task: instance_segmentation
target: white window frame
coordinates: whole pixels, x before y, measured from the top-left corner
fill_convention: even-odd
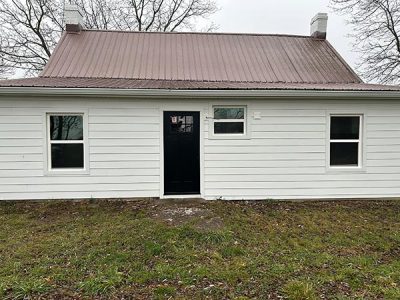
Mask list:
[[[87,112],[81,111],[73,112],[69,111],[67,112],[46,112],[45,115],[46,124],[45,128],[46,143],[45,174],[48,175],[68,175],[85,174],[89,174],[89,170],[88,135],[88,131]],[[85,166],[82,168],[51,168],[51,144],[83,144],[84,158],[83,164]],[[51,140],[50,131],[50,116],[82,116],[83,134],[83,140]]]
[[[364,149],[363,145],[364,129],[364,114],[358,113],[345,114],[343,113],[332,113],[328,115],[328,124],[329,124],[327,132],[328,136],[327,151],[328,152],[327,159],[327,165],[328,169],[333,170],[347,170],[351,171],[356,170],[363,170],[364,162]],[[359,139],[331,139],[331,121],[332,117],[359,117]],[[358,165],[331,165],[330,160],[331,162],[331,143],[358,143]]]
[[[247,105],[234,105],[226,104],[228,105],[220,104],[211,105],[211,109],[210,125],[209,130],[210,128],[210,137],[216,139],[235,139],[248,138],[249,125],[248,118],[248,110]],[[244,108],[244,119],[214,119],[214,108]],[[215,122],[222,123],[243,123],[243,133],[235,133],[219,134],[214,132],[214,126]]]

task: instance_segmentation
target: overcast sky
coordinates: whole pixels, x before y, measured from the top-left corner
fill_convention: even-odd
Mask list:
[[[328,27],[328,39],[336,49],[354,69],[357,58],[357,53],[352,52],[351,39],[346,36],[351,30],[350,25],[346,25],[344,17],[333,13],[329,6],[329,0],[216,0],[221,10],[210,19],[214,22],[219,25],[219,32],[265,33],[275,33],[290,34],[309,35],[310,25],[311,18],[318,12],[325,12],[329,14]]]

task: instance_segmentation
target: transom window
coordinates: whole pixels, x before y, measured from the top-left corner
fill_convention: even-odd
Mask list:
[[[83,114],[52,114],[48,116],[48,126],[49,134],[48,132],[49,152],[49,165],[50,169],[85,169],[84,160],[84,141],[83,118]]]
[[[330,120],[330,167],[359,167],[361,164],[361,159],[362,147],[361,143],[362,121],[362,115],[331,115]]]
[[[235,135],[241,135],[245,134],[246,130],[245,117],[246,112],[245,107],[214,107],[213,109],[214,117],[213,115],[214,122],[213,127],[215,135],[221,135],[226,134]]]

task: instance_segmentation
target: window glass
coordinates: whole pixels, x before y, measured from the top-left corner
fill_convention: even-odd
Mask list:
[[[330,166],[359,166],[361,158],[360,148],[361,142],[361,123],[360,125],[361,116],[338,116],[330,116]]]
[[[193,129],[193,116],[182,116],[178,115],[180,116],[171,116],[170,124],[171,126],[170,128],[171,132],[176,133],[192,133]]]
[[[224,108],[220,107],[222,108],[214,108],[214,119],[244,119],[244,109],[243,107],[239,108]]]
[[[49,154],[48,162],[50,169],[85,169],[84,154],[83,118],[83,115],[78,114],[74,115],[70,114],[60,115],[49,115],[48,121],[49,139]]]
[[[359,146],[358,142],[350,143],[341,143],[331,142],[330,147],[330,166],[358,166]]]
[[[52,115],[50,118],[50,134],[51,140],[83,140],[83,116],[78,116],[66,115],[62,116]]]
[[[243,134],[244,132],[244,122],[215,122],[214,125],[214,133],[217,134]]]
[[[80,169],[84,167],[84,146],[82,143],[78,144],[60,144],[56,143],[51,145],[51,166],[53,169],[62,168],[80,168]]]
[[[340,140],[355,139],[353,140],[359,139],[359,135],[360,117],[358,116],[331,116],[331,129],[330,136],[331,140]]]

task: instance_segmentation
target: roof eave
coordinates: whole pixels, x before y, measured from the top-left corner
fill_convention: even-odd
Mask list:
[[[112,97],[119,98],[124,97],[137,98],[135,97],[158,98],[208,98],[213,97],[234,99],[243,98],[335,98],[339,99],[358,98],[375,98],[400,99],[400,91],[392,90],[301,90],[297,89],[285,90],[250,90],[246,89],[226,90],[184,90],[162,89],[124,89],[102,88],[57,88],[35,87],[0,87],[0,96],[39,96],[43,97],[60,96],[87,97],[106,98]]]

